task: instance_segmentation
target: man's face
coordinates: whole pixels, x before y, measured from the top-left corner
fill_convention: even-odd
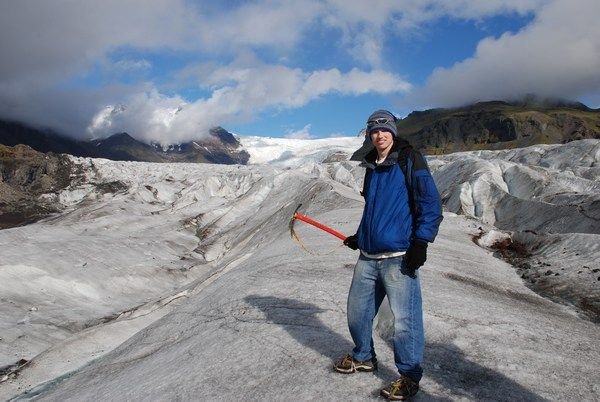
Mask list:
[[[376,129],[371,132],[371,138],[373,143],[375,147],[379,153],[388,149],[392,146],[393,142],[393,137],[392,133],[386,130],[382,129]]]

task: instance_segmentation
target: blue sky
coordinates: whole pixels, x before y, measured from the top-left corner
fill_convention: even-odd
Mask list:
[[[202,137],[211,126],[219,125],[239,135],[315,138],[356,135],[373,109],[385,108],[402,117],[413,111],[436,107],[452,107],[485,100],[513,100],[528,94],[582,101],[591,107],[600,108],[600,29],[595,18],[600,14],[600,2],[594,0],[373,0],[235,1],[219,2],[175,0],[36,1],[22,0],[0,2],[0,48],[4,59],[0,66],[0,118],[21,120],[34,125],[47,126],[78,138],[98,138],[124,131],[141,140],[174,143]]]

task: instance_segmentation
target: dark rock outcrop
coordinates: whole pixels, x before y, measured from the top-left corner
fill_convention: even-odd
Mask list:
[[[0,144],[0,229],[23,225],[40,219],[58,211],[57,203],[53,199],[52,195],[65,188],[71,183],[71,179],[74,168],[68,157],[64,154],[40,153],[25,145],[17,145],[11,148]]]

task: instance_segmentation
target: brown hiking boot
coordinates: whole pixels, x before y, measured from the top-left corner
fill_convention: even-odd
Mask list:
[[[393,382],[385,388],[381,390],[380,394],[386,398],[390,400],[405,400],[413,396],[418,392],[419,388],[419,384],[410,378],[406,376],[402,375],[399,379]]]
[[[346,374],[350,374],[356,372],[356,371],[369,372],[375,371],[377,368],[377,360],[375,357],[370,360],[364,361],[358,361],[354,359],[351,355],[347,355],[339,361],[334,364],[334,370],[338,372]]]

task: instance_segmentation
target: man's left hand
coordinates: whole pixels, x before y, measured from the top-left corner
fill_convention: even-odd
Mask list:
[[[408,249],[406,253],[407,264],[408,268],[412,270],[416,270],[424,264],[427,258],[427,249],[428,243],[420,240],[414,240],[410,247]]]

